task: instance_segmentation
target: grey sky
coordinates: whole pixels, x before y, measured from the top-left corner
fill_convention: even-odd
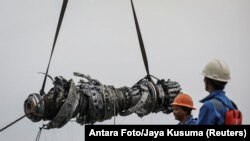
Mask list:
[[[179,82],[184,92],[189,93],[193,98],[195,106],[199,109],[201,105],[198,101],[208,94],[204,89],[203,78],[200,74],[206,63],[215,57],[226,61],[231,69],[232,79],[226,87],[227,96],[234,100],[243,113],[243,124],[250,124],[249,96],[250,62],[250,0],[244,0],[134,0],[134,4],[137,14],[146,50],[151,74],[161,79],[171,79]],[[117,87],[126,86],[131,86],[146,75],[140,51],[130,3],[130,0],[69,0],[49,72],[51,76],[63,76],[67,79],[73,78],[77,81],[73,75],[75,71],[87,74],[105,84]],[[0,123],[1,128],[24,114],[23,109],[24,101],[30,93],[39,92],[44,76],[37,73],[46,71],[61,6],[63,0],[1,0],[0,5],[0,75],[1,81],[0,86],[1,90],[0,109],[1,114]],[[0,141],[11,140],[24,140],[29,141],[34,140],[43,122],[34,123],[26,118],[0,133]],[[40,141],[80,141],[84,140],[84,127],[72,121],[62,128],[42,132]],[[135,114],[127,117],[117,117],[99,124],[125,124],[177,124],[172,114],[166,115],[158,112],[139,119]],[[47,80],[46,90],[52,87],[51,81]],[[198,116],[199,110],[193,111],[194,116]]]

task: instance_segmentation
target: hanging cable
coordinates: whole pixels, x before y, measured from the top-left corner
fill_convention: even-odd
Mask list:
[[[48,76],[48,72],[51,60],[53,54],[57,39],[60,29],[62,21],[63,21],[64,14],[67,6],[68,0],[63,0],[63,2],[60,15],[56,31],[53,44],[50,57],[49,61],[45,75],[41,90],[40,91],[40,95],[41,95],[45,94],[44,90],[46,82],[47,76]]]
[[[46,82],[47,77],[49,76],[48,73],[49,68],[51,60],[54,50],[57,39],[60,29],[61,25],[64,15],[65,11],[67,6],[68,0],[63,0],[63,2],[60,15],[58,23],[57,28],[55,35],[53,44],[50,57],[49,61],[45,75],[42,87],[40,91],[40,92],[41,95],[45,94],[44,90]],[[16,123],[22,119],[26,116],[28,115],[24,115],[22,116],[9,124],[1,129],[0,128],[0,132],[1,132],[11,126]],[[39,136],[41,135],[39,134],[38,134]]]
[[[115,124],[116,115],[116,92],[114,95],[114,126],[116,123]]]
[[[25,117],[27,115],[24,115],[14,121],[7,125],[1,129],[0,128],[0,132],[4,131],[6,129],[19,121]]]
[[[36,140],[34,141],[39,141],[41,134],[42,130],[45,126],[44,124],[43,126],[39,128],[39,131],[36,137]]]
[[[133,12],[134,19],[137,32],[139,42],[140,46],[141,52],[143,59],[144,64],[147,74],[146,78],[147,78],[152,82],[154,83],[150,76],[151,76],[149,72],[149,70],[147,58],[146,51],[144,45],[143,40],[140,29],[137,18],[133,2],[133,0],[131,0],[131,4]]]
[[[19,121],[25,117],[28,116],[32,115],[34,113],[34,109],[38,107],[34,107],[28,111],[27,112],[27,113],[22,116],[14,121],[7,125],[1,129],[0,128],[0,132],[1,132],[11,126]],[[44,100],[42,99],[39,101],[38,101],[37,105],[38,105]],[[36,115],[38,116],[37,113]]]

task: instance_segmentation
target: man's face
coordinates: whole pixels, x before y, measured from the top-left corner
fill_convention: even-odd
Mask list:
[[[180,121],[184,120],[187,113],[185,112],[181,106],[179,106],[175,105],[174,107],[173,105],[173,114],[175,117],[175,119]]]

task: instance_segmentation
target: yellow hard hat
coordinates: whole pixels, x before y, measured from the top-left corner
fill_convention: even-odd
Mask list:
[[[183,93],[179,94],[178,94],[171,105],[174,106],[182,106],[190,108],[195,110],[197,108],[193,107],[193,101],[191,97],[187,94]]]
[[[224,82],[228,82],[230,79],[230,71],[228,65],[224,62],[221,60],[215,59],[211,61],[207,64],[206,65],[202,73],[205,77],[215,80]]]

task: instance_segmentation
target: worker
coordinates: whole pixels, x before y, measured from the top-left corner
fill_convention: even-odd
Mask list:
[[[234,109],[234,107],[232,101],[227,97],[225,92],[224,89],[227,83],[230,79],[230,71],[228,65],[223,61],[218,59],[214,59],[206,64],[202,73],[203,77],[204,75],[205,90],[210,94],[200,101],[200,102],[204,104],[202,105],[199,112],[197,124],[200,125],[223,125],[225,121],[225,116],[226,112],[230,107],[230,109]]]
[[[191,114],[192,110],[193,110],[197,109],[193,106],[193,101],[191,97],[187,94],[183,93],[180,94],[176,96],[178,97],[175,98],[173,103],[171,104],[173,108],[173,114],[175,117],[175,119],[179,121],[178,125],[196,125],[197,119],[198,118],[193,118],[193,115]]]

